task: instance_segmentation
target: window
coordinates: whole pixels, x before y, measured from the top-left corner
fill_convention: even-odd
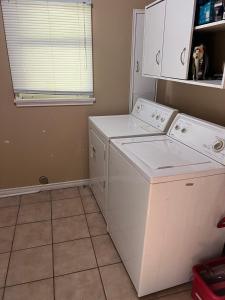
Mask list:
[[[16,97],[16,103],[20,105],[48,105],[52,103],[57,104],[89,104],[93,103],[93,76],[92,53],[92,32],[91,5],[90,1],[74,0],[1,0],[9,59],[14,90]]]

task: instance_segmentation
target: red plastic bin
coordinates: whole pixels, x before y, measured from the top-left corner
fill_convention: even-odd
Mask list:
[[[225,289],[225,280],[217,283],[212,284],[208,284],[205,282],[200,274],[203,271],[207,271],[207,268],[214,267],[222,265],[225,265],[225,257],[219,257],[221,258],[214,259],[209,261],[204,264],[200,264],[193,267],[193,274],[194,276],[193,281],[192,294],[192,298],[195,300],[225,300],[225,295],[221,296],[217,296],[216,291],[217,291],[221,289]]]

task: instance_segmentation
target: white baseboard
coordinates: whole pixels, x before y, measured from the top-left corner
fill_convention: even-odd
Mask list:
[[[90,180],[88,179],[83,179],[85,180],[66,181],[68,182],[53,183],[42,185],[29,186],[14,188],[4,189],[0,189],[0,198],[18,195],[25,194],[34,193],[42,191],[51,190],[57,189],[74,187],[79,186],[86,185],[90,185]]]

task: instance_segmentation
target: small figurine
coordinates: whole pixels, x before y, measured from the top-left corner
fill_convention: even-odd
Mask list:
[[[224,4],[222,0],[216,0],[214,4],[214,21],[219,21],[223,19],[224,9],[223,3]]]
[[[206,53],[205,48],[203,44],[199,45],[201,46],[196,46],[194,49],[193,55],[192,72],[193,80],[204,80],[206,79],[206,75],[208,68],[208,57]]]

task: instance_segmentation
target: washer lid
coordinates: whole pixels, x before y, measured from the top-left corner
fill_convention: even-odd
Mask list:
[[[161,136],[156,136],[142,137],[118,139],[111,140],[111,144],[115,150],[120,152],[121,155],[137,168],[144,176],[151,183],[168,182],[166,181],[182,180],[225,173],[225,167],[210,158],[171,138],[162,134]]]
[[[89,117],[90,122],[107,138],[120,138],[128,136],[129,137],[135,136],[158,135],[163,134],[164,132],[142,121],[131,115],[118,115],[114,116],[105,116]]]
[[[159,170],[190,166],[192,165],[210,163],[211,161],[208,157],[204,156],[193,150],[181,144],[176,143],[171,139],[165,139],[163,140],[156,140],[148,141],[123,143],[124,149],[130,152],[137,158],[153,170]]]

